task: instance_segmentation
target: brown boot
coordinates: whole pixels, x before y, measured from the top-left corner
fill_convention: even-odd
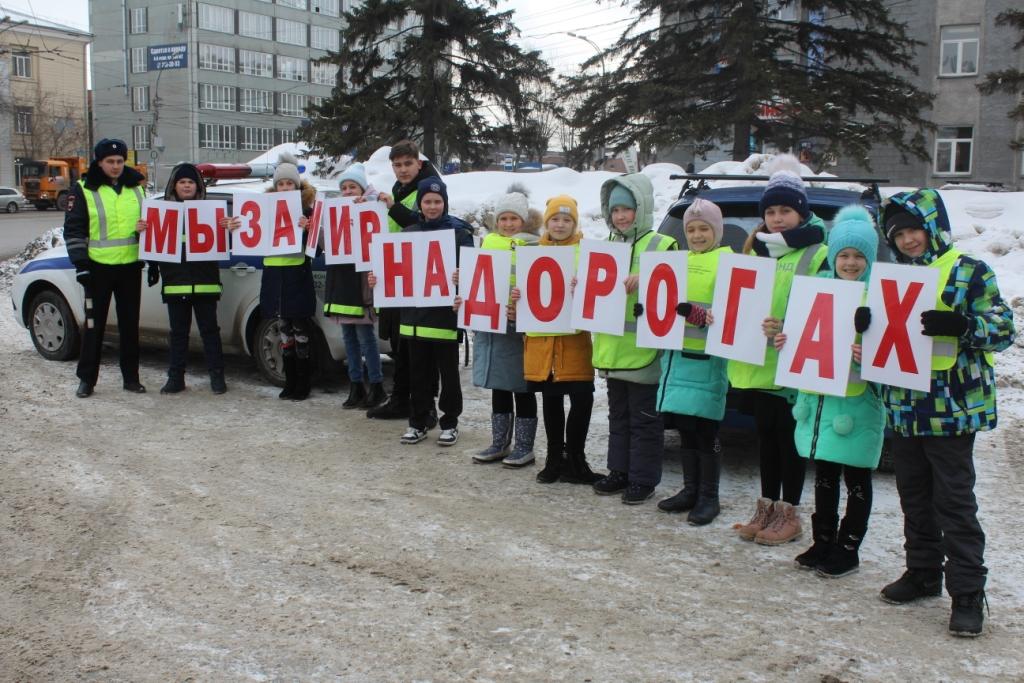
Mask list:
[[[802,534],[802,528],[799,513],[795,507],[784,501],[777,501],[774,505],[774,513],[766,528],[759,532],[754,538],[755,542],[764,545],[781,545],[798,539]]]
[[[753,541],[759,532],[767,526],[773,511],[773,504],[770,499],[763,497],[757,500],[757,505],[755,513],[749,522],[744,525],[740,525],[736,527],[739,536],[744,540]]]

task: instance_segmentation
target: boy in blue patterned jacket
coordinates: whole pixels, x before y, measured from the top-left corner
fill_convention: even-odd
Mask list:
[[[881,589],[882,600],[900,604],[941,594],[943,573],[952,602],[949,632],[959,636],[978,636],[983,631],[986,571],[983,560],[985,537],[977,518],[973,449],[976,432],[993,429],[997,423],[993,352],[1005,350],[1016,335],[1011,311],[1001,298],[993,271],[985,263],[960,253],[953,246],[948,216],[937,190],[925,189],[893,195],[883,204],[886,236],[898,262],[939,269],[939,280],[945,284],[937,295],[936,307],[921,314],[922,333],[935,338],[930,389],[928,393],[890,386],[882,387],[889,428],[893,430],[892,448],[898,490],[903,511],[907,570],[901,578]],[[858,309],[858,330],[870,325],[870,310]]]

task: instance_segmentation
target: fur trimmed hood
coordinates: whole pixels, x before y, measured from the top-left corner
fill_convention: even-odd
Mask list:
[[[112,185],[111,181],[105,174],[97,161],[92,161],[86,174],[84,182],[85,187],[90,190],[96,190],[103,185]],[[126,187],[134,187],[144,185],[146,177],[134,168],[126,165],[120,178],[121,183]]]

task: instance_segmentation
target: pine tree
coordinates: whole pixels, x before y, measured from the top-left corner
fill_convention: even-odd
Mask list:
[[[998,93],[1005,93],[1017,96],[1016,104],[1008,113],[1009,118],[1024,122],[1024,71],[1012,68],[1002,70],[986,74],[985,81],[978,86],[982,94],[987,95]],[[1014,28],[1020,33],[1020,37],[1014,46],[1013,50],[1020,50],[1024,45],[1024,10],[1007,10],[996,16],[995,22],[997,26],[1008,26]],[[1024,137],[1020,137],[1010,141],[1010,147],[1018,151],[1024,149]]]
[[[923,159],[928,157],[924,130],[932,126],[919,113],[933,100],[897,72],[914,72],[914,50],[920,44],[909,37],[907,27],[891,19],[886,0],[675,0],[636,0],[637,18],[604,57],[620,65],[604,84],[598,77],[589,80],[586,103],[578,110],[578,123],[587,124],[582,143],[592,149],[623,149],[633,144],[665,148],[684,143],[694,144],[699,152],[709,149],[718,140],[733,140],[732,158],[745,159],[750,137],[787,149],[810,137],[825,144],[825,153],[845,153],[866,163],[871,144],[885,144]],[[658,27],[645,29],[652,19],[661,19]]]
[[[341,50],[321,61],[339,65],[339,82],[329,99],[308,109],[312,119],[299,131],[315,152],[327,156],[350,154],[363,158],[379,147],[405,137],[420,141],[423,152],[433,160],[458,157],[464,164],[478,162],[499,136],[495,112],[510,114],[524,109],[526,85],[547,80],[550,70],[536,51],[526,52],[515,45],[518,32],[511,20],[511,12],[495,12],[496,0],[368,0],[356,9],[346,13],[347,27],[342,31]]]

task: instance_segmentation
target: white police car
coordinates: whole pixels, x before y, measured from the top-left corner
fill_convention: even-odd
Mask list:
[[[80,330],[85,317],[83,290],[75,278],[75,269],[68,258],[66,248],[61,244],[42,253],[25,263],[14,279],[11,292],[14,309],[18,319],[29,331],[36,350],[45,358],[52,360],[68,360],[78,356],[80,344]],[[253,357],[260,372],[272,383],[283,387],[284,380],[280,353],[279,320],[260,317],[259,304],[262,257],[232,255],[220,264],[220,274],[223,290],[218,307],[218,321],[225,353],[244,354]],[[313,271],[318,300],[316,347],[318,362],[322,365],[344,360],[345,355],[340,326],[322,316],[322,302],[325,280],[323,256],[313,261]],[[167,347],[169,328],[166,308],[161,298],[159,285],[147,287],[144,273],[140,312],[140,343],[145,346]],[[230,206],[236,194],[265,191],[265,183],[246,182],[237,184],[211,186],[207,192],[207,199],[226,200]],[[115,307],[111,304],[105,338],[116,341],[117,333]],[[189,347],[197,351],[202,348],[198,330],[193,325]],[[336,190],[325,190],[326,195],[336,194]]]

